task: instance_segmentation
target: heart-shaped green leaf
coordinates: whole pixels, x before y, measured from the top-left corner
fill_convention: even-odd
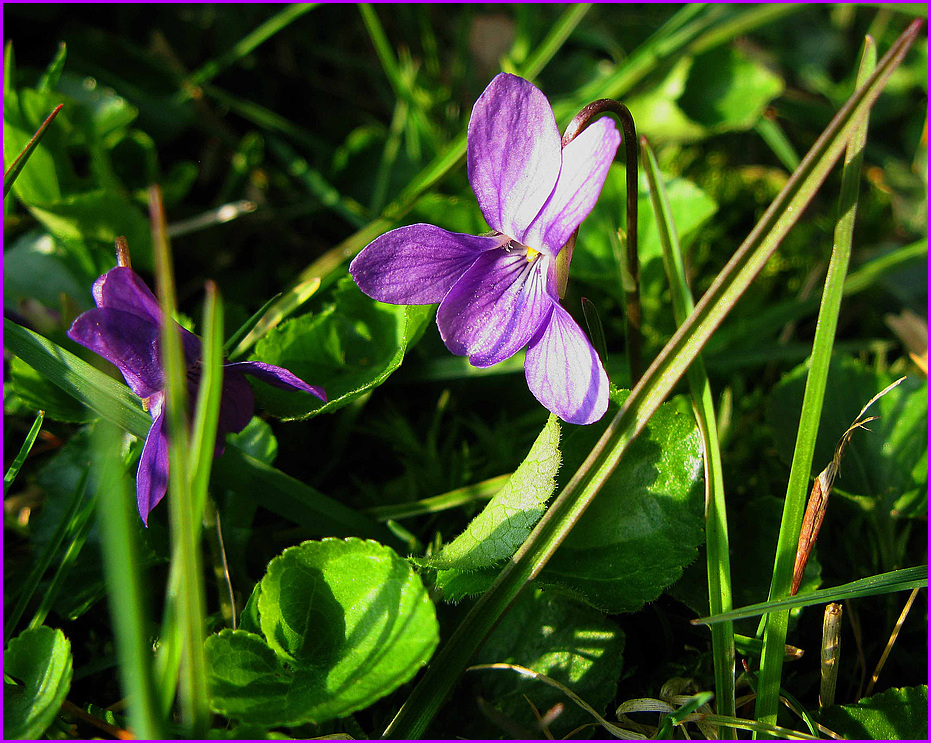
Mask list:
[[[72,678],[72,660],[70,643],[60,630],[44,626],[26,630],[11,641],[4,653],[3,662],[4,676],[12,678],[17,683],[4,682],[3,705],[3,730],[5,739],[38,739],[52,722],[69,692]]]
[[[377,542],[354,539],[307,542],[289,549],[274,559],[250,602],[247,626],[256,627],[255,606],[264,638],[249,632],[228,630],[207,639],[213,709],[244,722],[268,725],[292,725],[329,720],[365,707],[410,679],[431,655],[438,641],[438,627],[434,608],[421,581],[408,562]]]
[[[263,385],[256,390],[265,408],[274,415],[287,419],[301,419],[337,409],[366,391],[381,384],[399,367],[408,349],[419,340],[433,313],[433,306],[396,306],[375,302],[363,294],[347,276],[334,293],[334,303],[317,314],[300,316],[286,321],[266,334],[256,345],[254,359],[282,366],[310,383],[324,386],[328,397],[326,404],[309,395],[289,392]]]

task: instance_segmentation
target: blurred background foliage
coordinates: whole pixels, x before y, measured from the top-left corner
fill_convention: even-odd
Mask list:
[[[7,166],[58,102],[64,109],[4,203],[4,313],[77,352],[64,334],[74,316],[91,305],[90,283],[113,264],[113,237],[127,235],[137,270],[152,283],[146,188],[157,181],[164,191],[182,313],[199,318],[205,278],[214,278],[223,293],[230,332],[291,284],[305,267],[379,216],[466,127],[472,104],[496,71],[521,69],[566,9],[560,5],[428,4],[358,6],[5,4],[4,155]],[[853,88],[858,51],[867,32],[883,52],[922,6],[802,4],[774,10],[766,22],[717,41],[713,34],[650,67],[622,97],[659,156],[696,297],[705,291]],[[357,394],[339,410],[303,423],[253,422],[242,445],[291,475],[357,509],[414,502],[509,472],[520,463],[547,417],[522,382],[520,358],[481,373],[446,352],[431,320],[386,384]],[[768,586],[778,510],[787,477],[793,425],[800,398],[799,368],[809,354],[820,289],[832,245],[840,177],[839,168],[709,345],[705,358],[718,404],[731,522],[734,566],[738,604],[762,599]],[[841,313],[835,352],[842,357],[834,389],[858,395],[839,405],[834,430],[893,376],[920,373],[908,354],[927,354],[927,38],[920,37],[871,113],[850,279],[853,285]],[[13,458],[39,406],[49,415],[20,491],[5,501],[5,577],[14,580],[61,519],[75,490],[87,444],[85,411],[18,360],[4,359],[5,461]],[[925,560],[927,442],[877,462],[883,473],[907,466],[914,477],[894,493],[870,491],[862,477],[841,478],[810,572],[831,585]],[[593,611],[529,596],[495,642],[505,647],[519,622],[551,615],[593,625],[625,662],[617,694],[597,692],[598,700],[655,695],[672,674],[710,679],[706,631],[686,624],[702,606],[701,558],[672,592],[636,613],[606,618]],[[681,6],[628,4],[592,6],[535,81],[556,105],[562,127],[580,106],[610,90],[638,50]],[[579,237],[566,307],[582,322],[581,297],[592,300],[605,328],[611,380],[625,387],[622,276],[624,165],[618,162]],[[68,625],[75,658],[74,698],[97,698],[101,679],[117,692],[93,531],[55,611]],[[399,320],[370,320],[343,282],[344,266],[300,309],[296,323],[327,314],[334,322],[313,324],[331,370],[370,351],[388,365],[396,346],[377,346]],[[219,499],[234,577],[246,592],[279,551],[309,534],[232,492]],[[642,178],[640,229],[646,359],[654,356],[675,329],[656,230]],[[472,234],[486,230],[461,164],[452,168],[393,225],[421,221]],[[854,702],[866,658],[876,658],[898,609],[892,598],[861,610],[838,696]],[[919,684],[926,678],[923,622],[908,622],[884,671],[883,688]],[[477,503],[404,521],[405,537],[415,547],[450,540],[482,505]],[[149,564],[163,572],[167,549],[164,512],[144,534]],[[817,678],[816,653],[785,670],[791,686],[809,694]],[[472,692],[513,705],[511,686],[474,677],[461,682]],[[816,649],[821,617],[814,611],[801,615],[795,644]],[[385,700],[359,716],[367,731],[384,724],[396,707]],[[446,709],[439,731],[476,716],[472,701]],[[474,736],[502,734],[489,713],[468,730]],[[257,346],[259,357],[285,353],[271,335]],[[454,626],[459,606],[439,610],[444,633]],[[736,17],[738,7],[710,6],[707,12]],[[256,45],[242,43],[264,27],[269,38]],[[912,412],[927,394],[915,384]],[[914,445],[918,423],[899,438]]]

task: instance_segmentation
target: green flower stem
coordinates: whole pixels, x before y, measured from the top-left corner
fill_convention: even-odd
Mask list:
[[[151,647],[147,623],[148,611],[140,562],[140,551],[134,530],[138,516],[123,464],[115,453],[120,450],[120,436],[115,426],[107,422],[100,422],[96,428],[94,445],[97,501],[97,522],[100,533],[105,578],[107,586],[123,694],[129,699],[130,728],[138,740],[155,740],[165,738],[164,718],[161,714],[153,681]]]
[[[859,124],[847,147],[841,185],[839,218],[835,230],[834,247],[825,282],[802,406],[801,417],[789,478],[769,596],[770,601],[789,595],[800,528],[806,503],[815,447],[846,272],[849,263],[858,196],[860,174],[868,124],[868,113]],[[776,725],[783,652],[788,628],[789,611],[784,610],[768,615],[764,634],[756,712],[757,721],[771,725]],[[863,49],[857,80],[858,89],[863,89],[876,66],[876,49],[871,37],[867,37]]]
[[[892,47],[866,86],[860,88],[840,110],[739,249],[647,371],[582,466],[552,504],[525,542],[503,569],[489,590],[479,599],[435,657],[406,702],[382,736],[386,738],[420,738],[478,647],[527,583],[538,574],[618,464],[621,455],[689,367],[705,343],[763,267],[809,203],[916,36],[922,22],[914,22]]]
[[[689,368],[687,374],[697,421],[703,438],[706,490],[706,553],[710,610],[714,615],[732,609],[731,580],[725,494],[721,453],[713,397],[703,360],[700,355]],[[677,324],[682,324],[695,307],[687,280],[679,241],[668,199],[655,156],[645,138],[641,138],[642,157],[649,186],[651,202],[656,218],[666,271],[670,283],[674,314]],[[735,688],[735,649],[732,623],[722,623],[711,628],[718,714],[736,717]],[[736,730],[723,727],[719,732],[721,737],[736,739]]]
[[[191,463],[191,437],[188,422],[186,366],[177,325],[170,320],[176,315],[175,289],[160,190],[154,185],[150,190],[150,215],[152,219],[158,293],[165,321],[161,324],[162,359],[166,381],[164,412],[168,426],[169,452],[169,484],[168,501],[173,565],[177,564],[180,577],[177,598],[177,632],[175,637],[165,637],[166,642],[178,642],[181,647],[181,673],[178,697],[182,723],[193,738],[200,738],[209,726],[210,714],[208,706],[206,664],[204,649],[205,602],[199,545],[201,517],[193,484],[194,473]],[[208,385],[211,371],[205,367],[203,374]]]

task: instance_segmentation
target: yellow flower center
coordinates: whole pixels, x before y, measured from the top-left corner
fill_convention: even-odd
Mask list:
[[[539,254],[540,252],[530,247],[527,247],[527,258],[528,262],[533,262]]]

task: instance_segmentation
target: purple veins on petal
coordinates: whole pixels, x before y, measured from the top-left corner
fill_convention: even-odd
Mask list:
[[[482,253],[501,246],[503,238],[481,237],[451,232],[429,224],[415,224],[393,230],[381,236],[371,243],[352,261],[349,270],[360,289],[369,296],[379,301],[392,304],[431,304],[440,302],[455,283]]]
[[[541,404],[567,422],[575,424],[590,424],[600,419],[608,407],[609,383],[600,359],[583,331],[564,308],[554,302],[551,316],[530,343],[525,360],[525,373],[529,388]]]
[[[474,366],[483,367],[498,363],[508,358],[526,345],[540,326],[554,300],[547,291],[547,270],[551,260],[542,254],[529,261],[525,249],[501,250],[483,253],[448,293],[438,309],[437,322],[441,335],[449,350],[458,355],[467,355]]]
[[[524,233],[545,203],[557,182],[562,162],[561,139],[552,110],[544,94],[528,81],[513,75],[501,73],[492,80],[474,106],[468,128],[467,163],[469,180],[485,219],[491,228],[525,244]]]

